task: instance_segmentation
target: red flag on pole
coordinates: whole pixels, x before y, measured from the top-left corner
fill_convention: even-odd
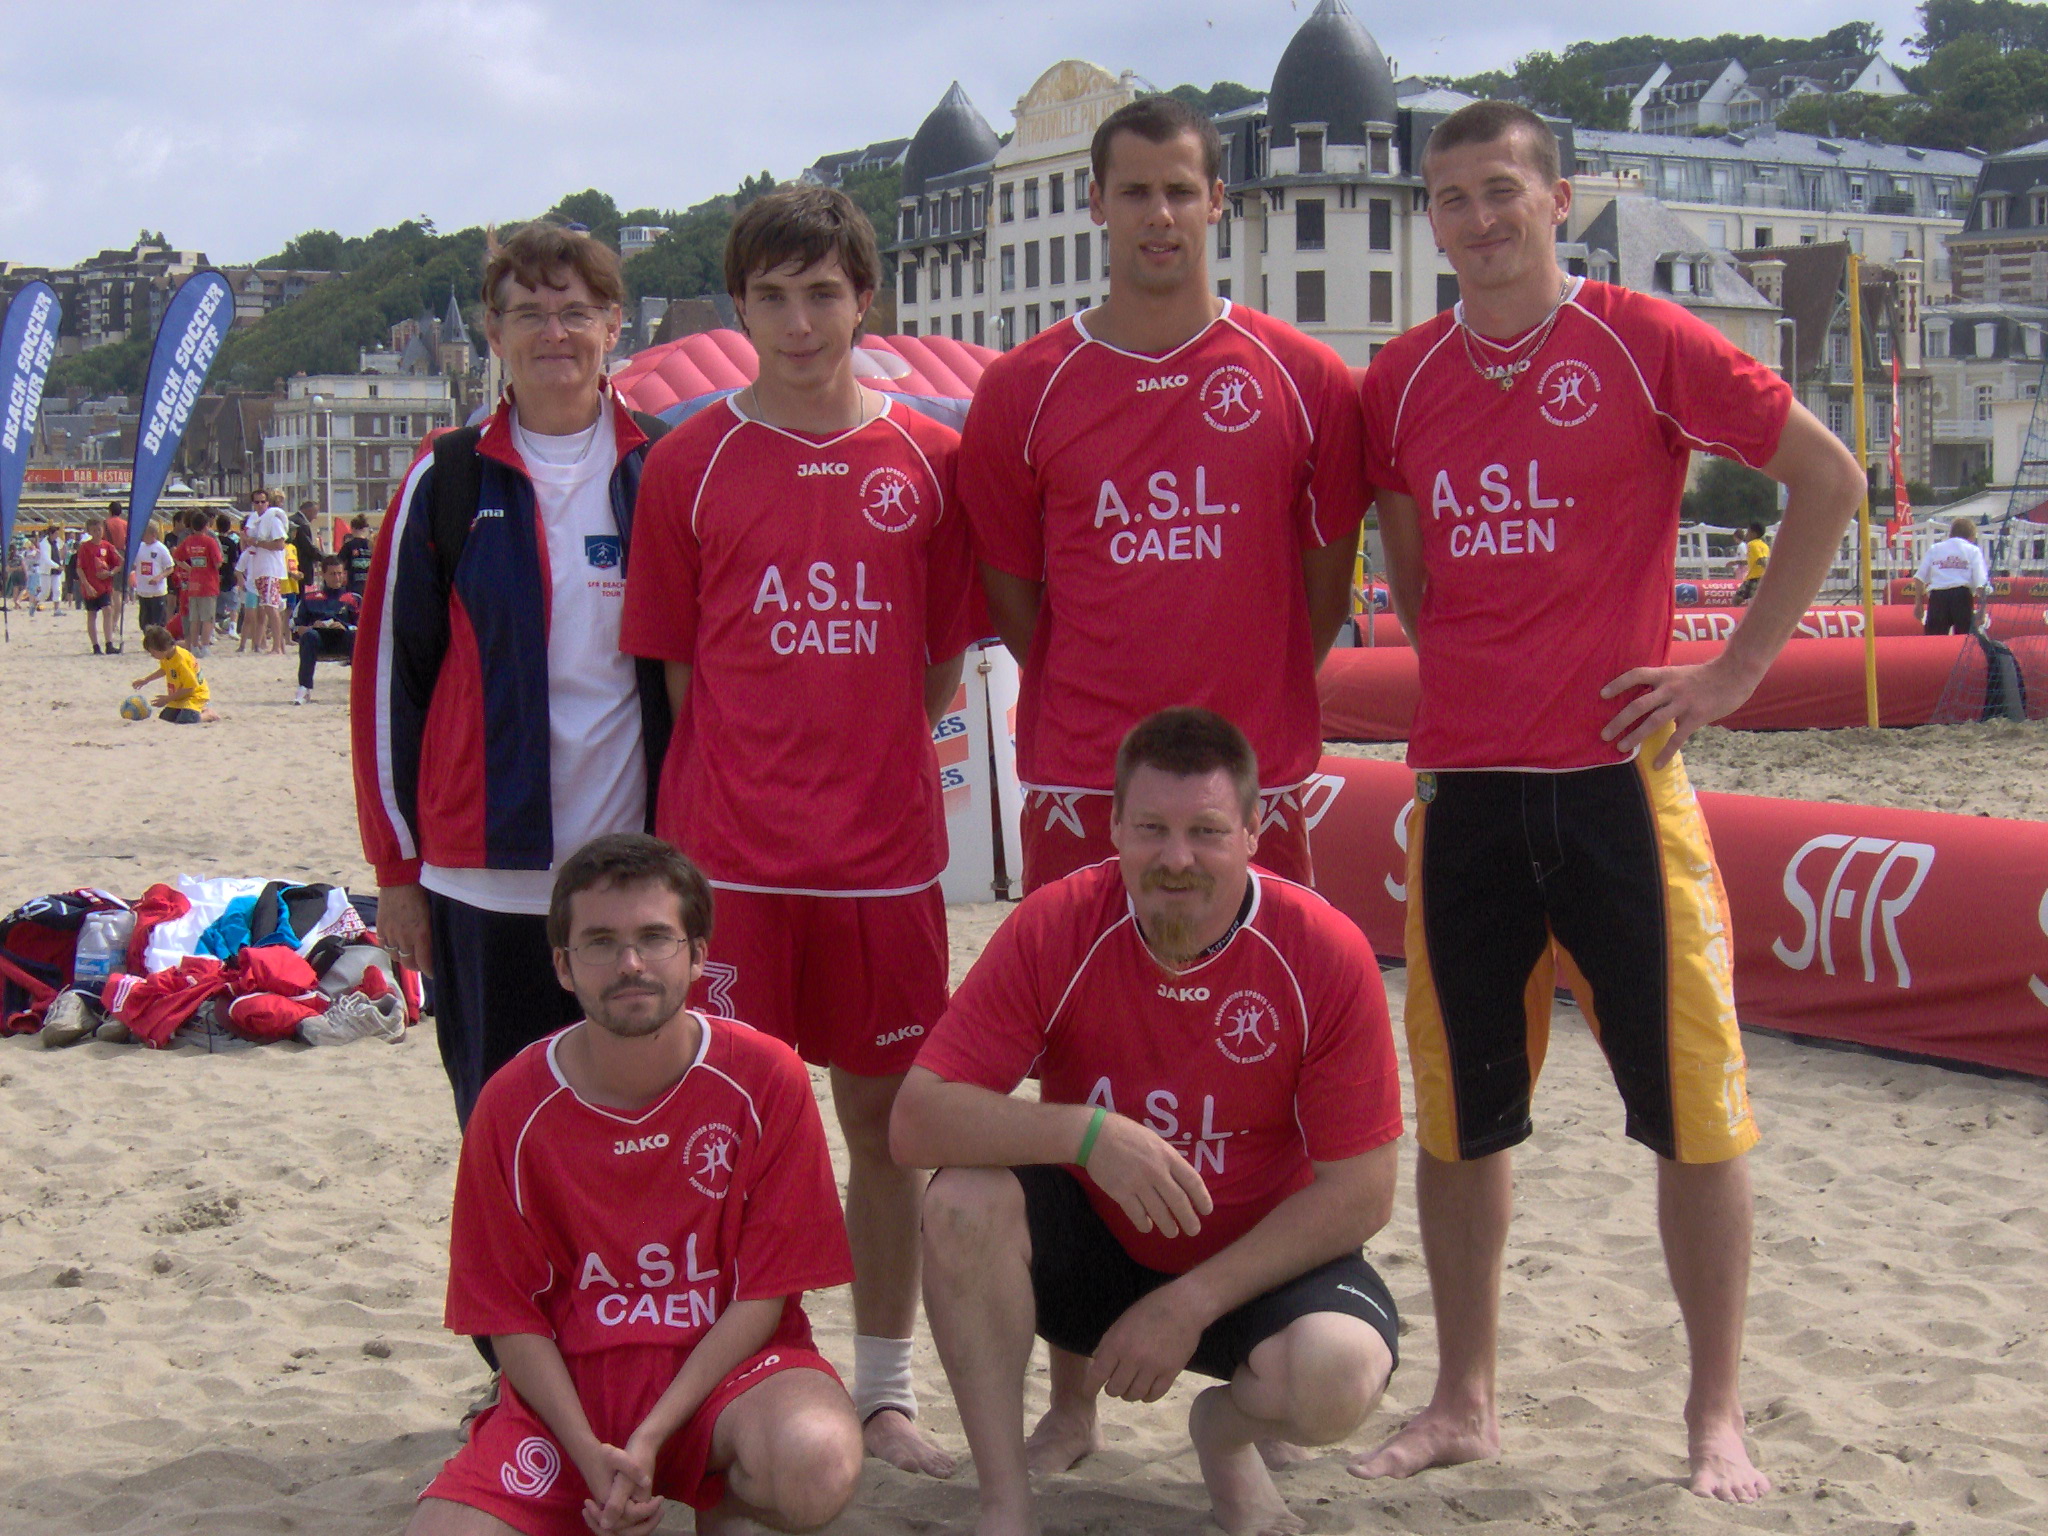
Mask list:
[[[1900,365],[1898,351],[1895,346],[1891,359],[1892,399],[1890,443],[1890,471],[1893,488],[1893,513],[1887,523],[1886,536],[1888,546],[1903,543],[1909,535],[1912,518],[1911,506],[1901,465]]]

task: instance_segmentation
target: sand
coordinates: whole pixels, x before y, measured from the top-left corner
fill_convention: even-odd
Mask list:
[[[1754,1158],[1759,1213],[1746,1382],[1754,1446],[1779,1489],[1754,1508],[1709,1507],[1683,1492],[1683,1345],[1652,1225],[1648,1157],[1623,1139],[1603,1063],[1565,1009],[1544,1080],[1511,1243],[1501,1375],[1507,1446],[1500,1460],[1372,1487],[1347,1477],[1338,1451],[1281,1475],[1281,1490],[1313,1530],[1518,1533],[1748,1530],[1803,1533],[2022,1533],[2048,1529],[2048,1225],[2037,1192],[2048,1144],[2048,1088],[1752,1035],[1752,1091],[1766,1140]],[[431,1035],[393,1046],[271,1047],[225,1055],[0,1041],[0,1134],[9,1173],[0,1196],[0,1532],[393,1533],[451,1446],[456,1416],[484,1379],[477,1357],[438,1326],[456,1136]],[[113,708],[144,662],[82,656],[82,621],[17,616],[0,658],[0,903],[85,882],[131,895],[178,871],[368,880],[356,850],[347,773],[343,676],[323,669],[315,706],[294,710],[287,662],[217,654],[207,669],[223,721],[194,729],[120,722]],[[1709,739],[1692,756],[1702,786],[2041,816],[2038,731],[1949,731]],[[1207,1509],[1184,1433],[1187,1385],[1153,1408],[1107,1407],[1107,1450],[1042,1488],[1041,1512],[1053,1532],[1195,1532]],[[1405,1314],[1403,1368],[1353,1447],[1375,1443],[1428,1395],[1435,1344],[1406,1171],[1394,1222],[1371,1247]],[[870,1463],[863,1495],[834,1531],[908,1536],[972,1521],[972,1470],[937,1484]],[[919,1345],[927,1419],[949,1446],[965,1449],[934,1356]],[[1004,909],[953,908],[955,972],[964,969]],[[842,1291],[812,1305],[824,1349],[846,1362],[851,1317]]]

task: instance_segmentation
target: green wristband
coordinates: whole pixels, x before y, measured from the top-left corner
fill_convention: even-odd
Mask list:
[[[1096,1106],[1089,1125],[1081,1141],[1075,1162],[1078,1167],[1085,1168],[1107,1114],[1106,1107]]]

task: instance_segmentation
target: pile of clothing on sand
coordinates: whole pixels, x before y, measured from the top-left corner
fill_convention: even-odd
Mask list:
[[[418,973],[399,966],[375,934],[376,901],[336,886],[263,879],[180,875],[173,884],[154,884],[135,903],[93,888],[35,897],[0,920],[0,1033],[38,1034],[44,1047],[59,1047],[90,1039],[163,1048],[187,1043],[218,1051],[293,1039],[322,1046],[366,1038],[400,1041],[422,1010]]]

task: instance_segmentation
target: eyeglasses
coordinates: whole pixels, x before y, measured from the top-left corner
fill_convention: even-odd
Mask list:
[[[506,310],[492,310],[512,331],[524,335],[537,335],[544,331],[551,320],[559,321],[565,331],[571,334],[582,334],[609,323],[610,306],[569,305],[559,310],[549,310],[534,306],[521,306]]]
[[[618,965],[627,951],[633,951],[643,963],[659,963],[671,959],[686,941],[682,936],[672,933],[647,933],[629,942],[606,937],[588,940],[580,944],[567,946],[570,953],[592,967],[607,968]]]

